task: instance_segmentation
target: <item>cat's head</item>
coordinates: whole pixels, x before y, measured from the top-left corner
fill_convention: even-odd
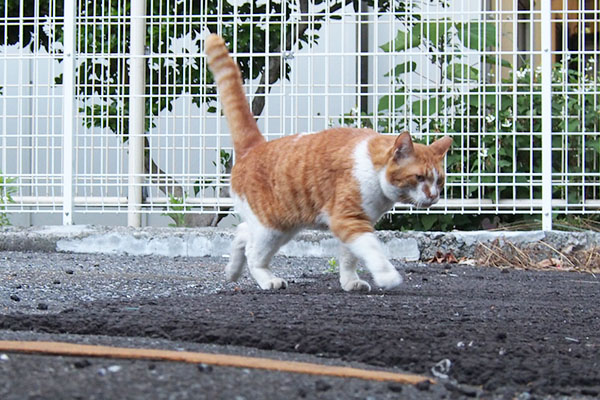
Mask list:
[[[447,136],[442,138],[427,146],[412,142],[409,132],[403,132],[396,139],[393,146],[389,153],[389,159],[386,166],[385,172],[382,176],[382,187],[387,197],[393,200],[413,205],[417,207],[429,207],[438,201],[443,190],[445,179],[445,172],[443,168],[443,160],[452,143],[452,139]]]

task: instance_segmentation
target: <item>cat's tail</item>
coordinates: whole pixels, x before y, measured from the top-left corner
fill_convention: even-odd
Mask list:
[[[231,133],[233,141],[234,149],[238,157],[242,157],[251,148],[265,141],[257,126],[256,122],[248,104],[242,84],[241,73],[238,66],[232,59],[223,39],[216,34],[212,34],[205,40],[205,51],[210,69],[214,75],[221,100]]]

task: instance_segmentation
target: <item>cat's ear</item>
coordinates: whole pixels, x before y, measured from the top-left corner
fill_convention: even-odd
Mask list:
[[[453,140],[451,137],[447,136],[444,137],[437,140],[429,146],[438,157],[443,158],[449,149],[452,144]]]
[[[394,144],[393,155],[394,160],[398,161],[405,158],[411,157],[414,153],[414,148],[412,140],[410,135],[408,131],[405,131],[399,135],[396,139]]]

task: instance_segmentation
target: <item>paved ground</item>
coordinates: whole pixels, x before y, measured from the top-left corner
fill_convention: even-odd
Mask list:
[[[124,361],[6,354],[0,356],[0,398],[55,398],[59,397],[120,398],[344,398],[370,399],[401,398],[429,399],[474,397],[491,398],[596,398],[600,393],[600,280],[591,275],[558,272],[508,271],[482,267],[395,263],[407,280],[401,288],[390,292],[374,291],[368,294],[343,293],[324,258],[276,258],[274,268],[290,281],[290,289],[263,293],[246,277],[236,285],[223,282],[222,270],[225,259],[144,257],[42,253],[0,252],[0,339],[38,339],[258,355],[278,358],[399,370],[430,375],[437,364],[445,359],[447,379],[426,388],[384,383],[161,362]]]

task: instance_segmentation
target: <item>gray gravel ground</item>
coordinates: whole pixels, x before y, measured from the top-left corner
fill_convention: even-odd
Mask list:
[[[179,363],[29,355],[0,352],[0,399],[51,399],[74,398],[97,399],[268,399],[450,399],[478,397],[481,389],[446,382],[424,387],[357,380]],[[226,290],[232,292],[238,285],[251,293],[256,284],[245,275],[237,284],[224,282],[223,274],[226,258],[171,258],[155,256],[88,255],[84,254],[7,252],[0,252],[0,314],[54,314],[92,301],[161,298],[178,300]],[[248,348],[172,341],[145,337],[115,337],[0,330],[0,340],[51,340],[81,343],[225,353],[360,367],[365,367],[358,363],[324,358],[314,355],[285,353]],[[291,283],[302,283],[307,273],[318,280],[319,274],[330,274],[327,260],[322,258],[295,258],[275,257],[273,264],[274,270]],[[426,264],[412,263],[395,265],[412,272],[405,281],[406,292],[419,291],[428,279],[437,282],[464,274],[477,275],[476,269],[454,269],[446,271],[441,267],[428,270]],[[505,397],[496,393],[486,398],[496,399],[515,398],[520,400],[539,399],[591,399],[595,396],[569,395],[535,396],[523,390],[522,394]],[[595,279],[584,278],[586,287],[594,288],[599,282]],[[429,300],[445,294],[436,292],[423,297],[424,302]],[[518,279],[535,280],[535,276],[517,273]],[[580,280],[580,276],[573,273],[566,278]],[[503,275],[496,270],[493,276]]]
[[[440,399],[457,392],[438,384],[424,389],[408,385],[233,368],[202,366],[180,363],[83,358],[0,353],[0,399],[55,399],[70,398],[103,399],[244,399]],[[236,284],[224,282],[223,269],[226,259],[204,258],[171,258],[156,256],[87,255],[81,254],[0,252],[0,309],[2,314],[51,314],[76,306],[82,302],[99,300],[173,297],[215,292],[240,286],[252,287],[254,283],[246,276]],[[220,346],[137,337],[131,338],[27,332],[0,331],[0,340],[51,340],[81,343],[225,353],[336,365],[373,368],[369,366],[307,355],[282,353],[230,346]],[[272,262],[275,270],[291,282],[301,279],[304,272],[325,272],[329,267],[325,259],[290,259],[279,257]]]

